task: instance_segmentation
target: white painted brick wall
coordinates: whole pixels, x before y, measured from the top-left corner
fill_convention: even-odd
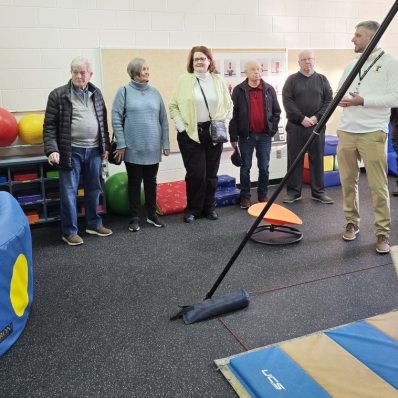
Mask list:
[[[82,55],[92,59],[94,67],[93,83],[102,89],[100,57],[99,48],[190,49],[193,45],[201,44],[215,48],[343,48],[352,49],[351,41],[355,25],[365,19],[382,20],[393,4],[392,0],[177,0],[0,0],[0,106],[12,111],[44,111],[49,92],[56,87],[66,83],[70,77],[69,64],[75,56]],[[180,154],[173,154],[161,163],[158,182],[183,179],[185,173]],[[393,55],[398,56],[398,19],[394,18],[382,40],[383,47]],[[282,178],[286,168],[286,151],[284,147],[281,160],[272,153],[270,168],[271,178]],[[239,169],[232,166],[229,160],[230,152],[223,154],[220,172],[235,176],[239,182]],[[256,179],[257,173],[254,160],[252,178]]]

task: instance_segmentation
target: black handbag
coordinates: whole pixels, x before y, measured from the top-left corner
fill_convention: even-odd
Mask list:
[[[108,154],[108,162],[115,165],[120,165],[122,162],[122,160],[120,156],[115,156],[114,152],[116,151],[117,147],[117,146],[114,135],[113,133],[112,138],[112,139],[110,143],[110,150]]]
[[[198,83],[205,101],[205,103],[209,113],[210,123],[210,134],[212,142],[217,143],[224,143],[228,142],[228,138],[227,129],[224,123],[224,121],[218,120],[212,120],[209,109],[206,97],[202,88],[199,79],[197,78]]]
[[[110,143],[110,150],[108,154],[108,162],[115,165],[119,165],[123,162],[120,156],[115,156],[114,152],[115,152],[117,148],[117,144],[115,140],[115,136],[113,132],[112,137],[112,139]],[[125,93],[124,106],[123,119],[122,124],[124,130],[124,126],[126,115],[126,100],[127,92],[126,87],[124,87]]]

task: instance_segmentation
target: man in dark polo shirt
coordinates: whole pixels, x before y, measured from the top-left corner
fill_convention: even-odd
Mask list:
[[[266,202],[268,189],[269,175],[269,165],[271,146],[271,139],[277,131],[280,118],[281,111],[274,88],[261,78],[261,64],[256,60],[251,60],[246,62],[245,67],[245,72],[247,79],[235,87],[232,94],[232,100],[234,105],[233,112],[233,117],[229,126],[230,141],[233,148],[239,145],[243,164],[240,169],[240,186],[241,190],[240,194],[241,198],[240,207],[246,210],[251,204],[250,200],[251,196],[250,187],[251,189],[250,173],[254,149],[256,149],[257,164],[259,171],[257,190],[258,202]]]
[[[314,71],[315,59],[313,50],[304,50],[299,53],[298,62],[300,69],[297,73],[290,75],[285,82],[282,93],[283,104],[286,112],[287,123],[286,128],[287,140],[288,170],[312,134],[315,126],[323,115],[332,100],[332,90],[326,77]],[[310,169],[312,199],[327,204],[333,204],[333,200],[326,195],[324,187],[324,164],[325,128],[323,128],[308,149]],[[287,182],[287,196],[283,199],[283,203],[292,203],[301,199],[303,165],[304,159],[295,169]]]

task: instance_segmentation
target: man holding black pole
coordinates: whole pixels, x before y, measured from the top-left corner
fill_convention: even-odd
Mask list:
[[[360,220],[358,195],[359,161],[363,161],[372,195],[374,216],[374,232],[377,237],[376,252],[383,254],[389,252],[390,208],[387,175],[387,138],[390,109],[398,106],[398,60],[384,51],[378,43],[352,83],[339,104],[343,109],[338,128],[339,143],[337,149],[337,154],[342,187],[344,212],[347,223],[343,236],[344,240],[349,241],[354,240],[359,231],[359,224]],[[375,34],[380,25],[375,21],[365,21],[357,24],[353,40],[355,53],[363,53]],[[340,82],[339,87],[343,84],[359,58],[358,57],[347,65]]]

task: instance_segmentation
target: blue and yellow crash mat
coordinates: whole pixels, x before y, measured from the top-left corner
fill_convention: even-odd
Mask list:
[[[240,397],[271,398],[269,397],[320,398],[326,397],[343,398],[398,398],[398,310],[326,331],[288,341],[275,345],[249,351],[245,353],[214,361]]]

